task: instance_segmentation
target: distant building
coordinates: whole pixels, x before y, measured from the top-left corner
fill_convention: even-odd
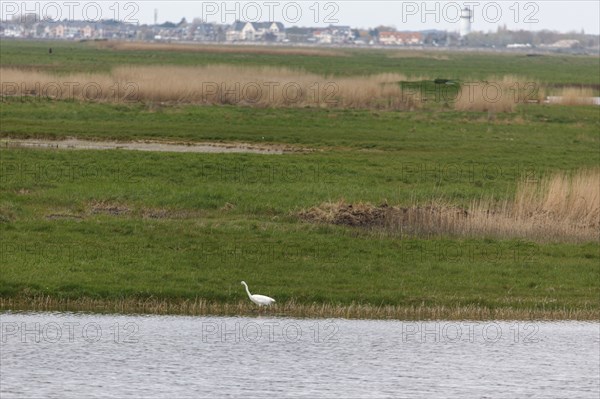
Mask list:
[[[294,26],[286,29],[286,38],[291,42],[298,43],[309,42],[314,41],[313,32],[313,28],[302,27],[298,27]]]
[[[262,39],[266,41],[274,41],[278,42],[286,40],[286,35],[285,28],[283,24],[279,22],[264,22],[258,24],[258,31],[261,36],[262,34]]]
[[[226,40],[231,42],[240,41],[250,41],[254,40],[256,30],[252,23],[249,22],[235,21],[227,31],[226,34]]]
[[[199,24],[195,24],[190,27],[189,35],[192,41],[216,41],[218,38],[217,31],[214,25],[209,23],[201,23]]]
[[[100,27],[100,23],[88,23],[81,21],[73,21],[69,22],[47,22],[40,30],[37,36],[43,38],[66,39],[77,40],[102,38],[103,34],[103,31]]]
[[[333,42],[333,35],[331,31],[329,29],[325,28],[326,29],[318,29],[314,30],[312,35],[314,39],[315,42],[322,44],[332,44]]]
[[[461,10],[460,25],[459,33],[461,37],[468,35],[471,31],[472,11],[467,7],[465,7],[465,8]]]
[[[350,26],[341,26],[331,25],[325,28],[318,28],[313,31],[312,36],[312,40],[308,40],[314,42],[321,44],[337,44],[350,43],[354,42],[354,35]]]
[[[226,32],[226,40],[231,42],[240,41],[272,41],[279,42],[284,41],[286,37],[285,28],[281,22],[251,22],[235,21]]]
[[[385,45],[419,45],[423,43],[423,38],[421,33],[417,32],[403,32],[387,31],[379,32],[379,43]]]
[[[0,27],[0,36],[3,37],[19,38],[24,36],[24,30],[22,26],[17,24],[1,24]]]
[[[353,41],[354,37],[352,30],[350,26],[340,26],[330,25],[328,29],[329,29],[332,34],[332,39],[333,43],[347,43]]]

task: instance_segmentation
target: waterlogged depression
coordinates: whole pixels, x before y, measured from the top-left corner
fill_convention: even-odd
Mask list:
[[[146,398],[187,397],[336,397],[378,398],[383,397],[561,397],[598,398],[600,391],[599,382],[600,323],[576,322],[435,321],[434,322],[275,318],[263,314],[255,318],[104,315],[64,313],[8,313],[0,316],[1,368],[0,397],[5,398],[30,397],[62,398],[97,397],[142,397]]]

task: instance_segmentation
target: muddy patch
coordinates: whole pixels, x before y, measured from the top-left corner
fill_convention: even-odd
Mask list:
[[[275,155],[282,154],[300,152],[309,152],[312,150],[292,146],[273,144],[274,145],[243,143],[218,143],[214,142],[194,143],[189,143],[154,141],[97,141],[69,138],[64,140],[32,139],[5,139],[1,141],[2,147],[11,148],[33,148],[48,149],[71,150],[125,150],[159,152],[198,153],[242,153],[271,154]]]

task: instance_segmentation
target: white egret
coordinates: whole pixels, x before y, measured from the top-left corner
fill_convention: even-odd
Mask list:
[[[273,298],[267,296],[261,295],[256,294],[252,295],[249,290],[248,286],[245,281],[241,281],[241,284],[245,286],[246,291],[251,301],[259,306],[269,306],[276,302]]]

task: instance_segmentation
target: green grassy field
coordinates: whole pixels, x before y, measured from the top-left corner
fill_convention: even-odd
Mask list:
[[[313,109],[281,109],[216,106],[84,103],[33,98],[4,98],[0,104],[1,138],[54,138],[75,137],[91,139],[247,142],[266,144],[281,143],[314,150],[283,155],[160,153],[121,151],[65,151],[1,148],[0,231],[2,235],[2,269],[0,273],[0,299],[26,302],[32,298],[121,300],[126,299],[180,301],[201,298],[218,303],[236,303],[247,299],[239,281],[246,280],[252,290],[301,305],[320,303],[347,306],[353,304],[504,309],[518,311],[586,310],[597,319],[600,289],[599,242],[568,243],[482,237],[403,237],[376,230],[306,223],[298,220],[297,211],[331,201],[403,204],[421,203],[440,198],[463,207],[478,198],[510,199],[523,176],[537,179],[552,172],[597,167],[600,163],[600,108],[590,106],[520,105],[516,112],[496,115],[438,110],[408,112]],[[598,58],[589,57],[464,54],[447,54],[448,60],[389,57],[386,52],[338,50],[350,54],[342,57],[303,57],[290,61],[310,71],[351,74],[391,71],[457,78],[498,74],[521,74],[549,82],[598,84]],[[53,58],[43,51],[49,43],[1,42],[1,65],[67,72],[105,70],[124,63],[171,63],[176,64],[225,63],[283,65],[291,56],[127,52],[98,49],[91,44],[53,43]]]
[[[133,65],[172,65],[193,66],[215,64],[294,67],[318,74],[342,76],[400,72],[408,76],[455,79],[477,79],[514,74],[548,83],[563,84],[590,84],[598,86],[598,58],[589,56],[549,55],[530,57],[524,54],[428,52],[393,50],[362,50],[340,49],[326,50],[340,53],[336,56],[314,56],[279,54],[243,54],[174,51],[114,50],[99,47],[94,43],[79,43],[3,41],[0,50],[1,63],[3,67],[25,68],[62,73],[109,71],[112,67],[124,64]],[[48,47],[53,48],[53,54],[48,54]]]

